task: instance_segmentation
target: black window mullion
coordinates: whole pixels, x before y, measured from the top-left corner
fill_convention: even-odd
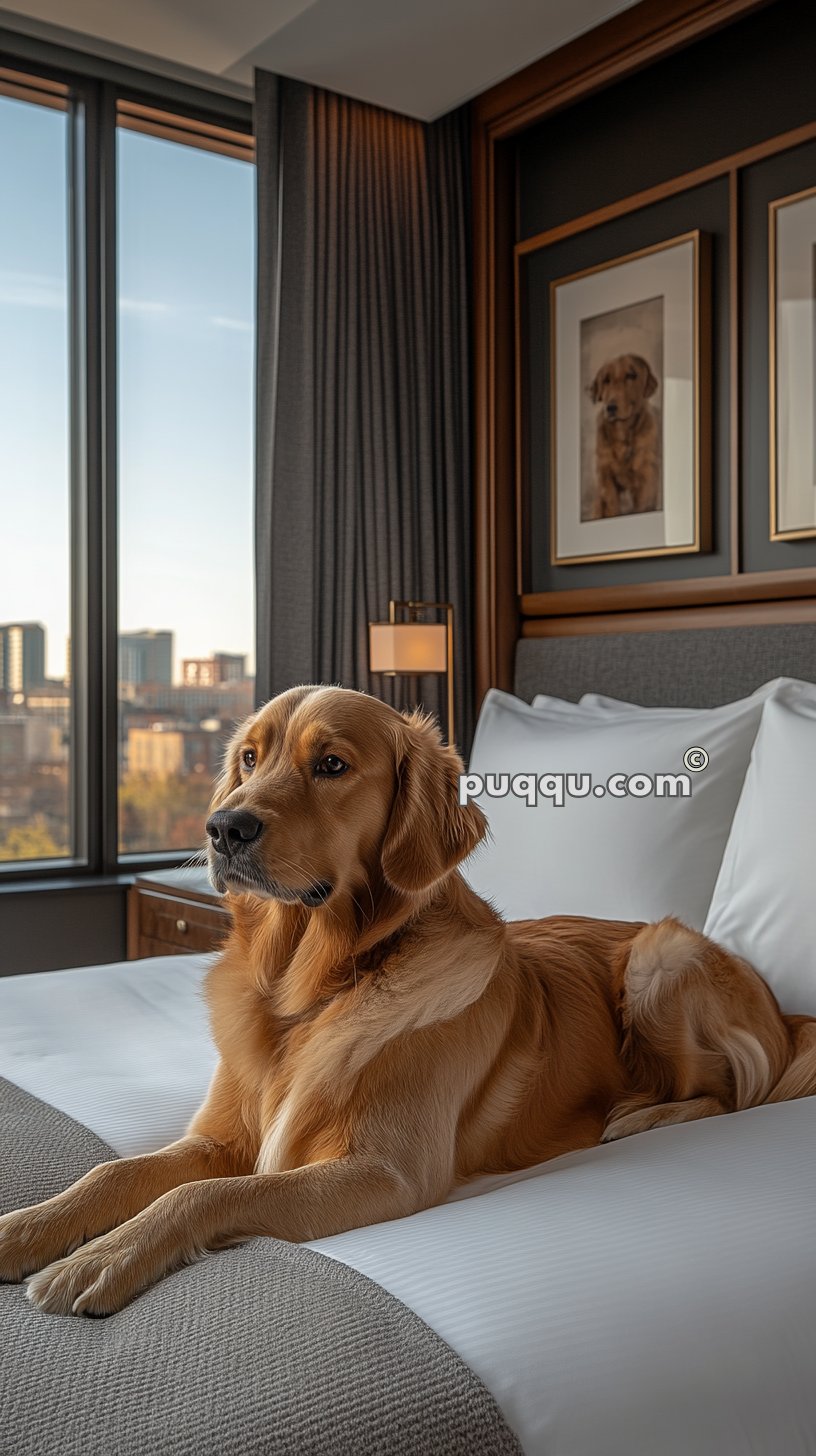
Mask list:
[[[88,455],[88,325],[86,136],[90,96],[76,90],[71,93],[67,156],[69,221],[68,297],[70,365],[71,581],[71,731],[70,754],[71,833],[72,857],[93,867],[99,858],[93,830],[94,820],[88,811],[88,793],[91,781],[88,625],[89,524]]]
[[[79,353],[81,377],[76,380],[76,395],[84,400],[80,428],[84,494],[76,564],[77,592],[78,657],[84,670],[77,680],[78,766],[81,770],[77,794],[85,797],[78,809],[78,824],[87,823],[87,863],[91,873],[114,873],[117,869],[118,734],[116,464],[116,251],[115,98],[106,83],[89,83],[84,90],[84,263],[80,279],[84,307],[76,309],[83,335]]]
[[[118,782],[119,772],[118,643],[118,489],[117,290],[116,90],[107,82],[101,86],[98,147],[99,197],[98,228],[100,263],[100,459],[101,585],[101,727],[102,800],[101,805],[102,869],[114,873],[118,867]]]
[[[84,250],[84,453],[85,475],[84,559],[79,566],[82,577],[85,679],[83,685],[83,705],[86,717],[86,736],[84,742],[85,796],[88,831],[87,852],[89,869],[95,873],[104,873],[105,863],[103,826],[105,794],[103,736],[104,587],[103,444],[103,388],[101,307],[102,287],[100,233],[101,199],[100,133],[102,85],[92,82],[86,87],[84,169],[85,203]]]

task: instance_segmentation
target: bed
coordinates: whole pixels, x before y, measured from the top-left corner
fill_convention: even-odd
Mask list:
[[[419,1331],[426,1329],[456,1358],[445,1376],[471,1411],[485,1391],[503,1428],[483,1408],[477,1434],[448,1433],[430,1365],[425,1399],[431,1425],[370,1447],[384,1451],[511,1450],[514,1444],[529,1456],[794,1456],[816,1452],[816,1239],[816,1097],[658,1131],[558,1159],[539,1168],[458,1188],[445,1204],[406,1219],[316,1241],[307,1250],[329,1266],[361,1276],[418,1322],[395,1330],[424,1359]],[[121,1157],[151,1150],[181,1134],[206,1089],[215,1062],[200,993],[207,958],[176,957],[0,980],[0,1074],[8,1083],[75,1120]],[[703,644],[701,632],[673,632],[671,682],[676,706],[727,701],[780,674],[816,679],[816,629],[760,628],[754,638]],[[655,646],[653,634],[640,646],[632,639],[615,675],[608,672],[607,638],[571,658],[549,641],[521,644],[517,685],[526,700],[542,687],[568,701],[596,688],[637,700],[637,678],[647,676]],[[340,1425],[323,1443],[291,1445],[278,1427],[257,1445],[242,1437],[234,1450],[350,1450],[348,1431]],[[68,1420],[79,1450],[104,1450]],[[201,1279],[204,1264],[164,1282]],[[215,1257],[218,1268],[243,1256],[234,1249]],[[175,1435],[152,1449],[179,1450]],[[198,1435],[188,1449],[211,1450]]]

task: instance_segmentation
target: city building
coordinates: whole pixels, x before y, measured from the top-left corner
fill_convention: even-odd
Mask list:
[[[182,682],[186,687],[209,687],[243,681],[246,677],[246,654],[216,653],[207,658],[185,658],[182,663]]]
[[[29,688],[42,685],[45,679],[45,628],[41,623],[28,622],[0,624],[0,687],[12,693],[26,693]]]
[[[21,776],[32,764],[65,764],[68,758],[68,737],[58,726],[44,719],[18,714],[0,714],[0,778],[12,775]]]
[[[49,681],[24,695],[23,708],[27,713],[49,722],[67,734],[70,730],[71,712],[71,690],[68,684]]]
[[[254,679],[245,679],[239,682],[223,683],[208,687],[200,686],[146,684],[137,690],[122,691],[122,696],[127,702],[128,711],[146,711],[176,715],[192,721],[215,717],[225,720],[235,720],[243,717],[254,710]]]
[[[123,685],[138,686],[144,683],[154,683],[168,686],[172,684],[173,633],[169,631],[147,629],[137,632],[119,634],[119,682]]]
[[[202,774],[211,779],[219,767],[224,740],[220,723],[214,722],[212,729],[170,722],[166,723],[154,723],[148,727],[130,727],[127,736],[127,771],[129,775],[138,775],[154,778],[185,777]]]

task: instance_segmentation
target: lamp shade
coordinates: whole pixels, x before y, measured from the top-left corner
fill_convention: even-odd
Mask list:
[[[370,670],[374,673],[401,674],[443,673],[447,672],[447,629],[444,623],[425,623],[411,622],[403,623],[378,622],[369,624],[369,642]]]

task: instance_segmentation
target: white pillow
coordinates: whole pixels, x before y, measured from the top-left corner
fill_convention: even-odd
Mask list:
[[[697,929],[703,926],[764,705],[760,697],[695,714],[692,727],[687,715],[656,714],[650,709],[595,717],[580,709],[533,707],[495,689],[487,694],[478,722],[469,771],[478,776],[507,775],[507,792],[499,798],[486,791],[472,794],[488,816],[493,838],[466,862],[465,873],[471,885],[509,919],[575,914],[618,919],[654,919],[673,913]],[[607,779],[638,774],[686,776],[690,797],[618,797],[606,791]],[[590,775],[593,789],[586,797],[567,797],[559,807],[540,792],[540,775],[577,775],[579,788],[585,788],[583,776]],[[509,791],[515,775],[534,775],[535,808]],[[684,767],[685,750],[700,747],[710,756],[707,768],[694,774]],[[502,789],[503,780],[489,786]]]
[[[614,700],[598,699],[597,705],[592,699],[594,695],[586,695],[577,703],[557,697],[539,694],[533,698],[532,706],[536,709],[542,709],[555,713],[573,713],[578,712],[595,716]],[[516,700],[523,703],[522,699]]]
[[[767,702],[705,925],[705,933],[750,961],[762,974],[777,997],[784,1012],[816,1015],[816,688],[802,683],[797,691],[791,690]]]

